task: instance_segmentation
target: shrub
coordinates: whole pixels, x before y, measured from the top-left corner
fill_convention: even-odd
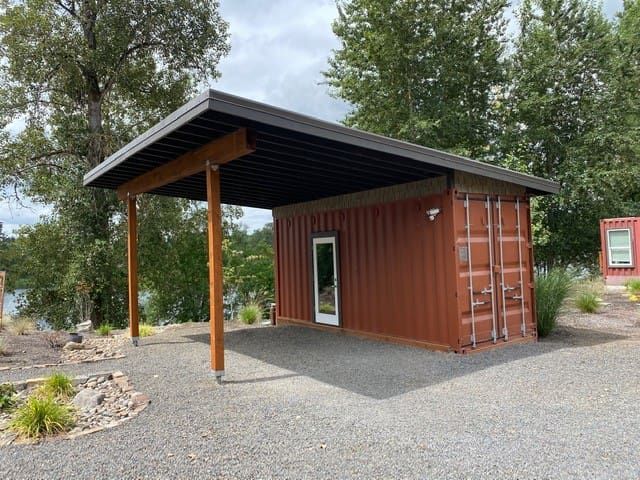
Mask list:
[[[578,293],[575,299],[575,305],[581,312],[586,313],[596,313],[601,305],[601,300],[597,295],[592,292],[588,291],[583,291]]]
[[[11,320],[10,328],[13,333],[17,335],[25,335],[34,330],[35,328],[35,322],[31,319],[27,317],[17,317]]]
[[[153,325],[146,323],[141,323],[139,326],[139,336],[142,337],[146,337],[154,335],[155,331]]]
[[[55,349],[63,347],[69,339],[68,333],[61,331],[50,331],[52,332],[47,332],[44,336],[47,343],[50,347]]]
[[[15,400],[16,390],[14,386],[10,383],[4,383],[0,385],[0,411],[5,411],[10,409],[16,404]]]
[[[631,279],[624,283],[627,290],[631,295],[635,295],[636,296],[640,295],[640,279]]]
[[[69,430],[74,424],[74,419],[72,410],[69,406],[58,403],[54,397],[48,396],[30,396],[16,411],[9,425],[11,429],[20,435],[29,438],[38,438],[44,435],[48,435]]]
[[[254,323],[258,320],[262,320],[262,309],[259,304],[252,303],[244,306],[239,310],[238,316],[241,322],[250,325]]]
[[[536,307],[538,334],[541,338],[547,336],[555,327],[561,306],[569,294],[571,290],[573,283],[572,277],[564,270],[560,269],[554,269],[543,275],[537,275],[535,281]]]
[[[101,336],[109,336],[111,333],[112,328],[111,325],[105,323],[105,324],[100,324],[96,331]]]
[[[63,373],[54,373],[45,379],[44,383],[40,386],[40,392],[46,396],[50,396],[64,398],[70,398],[75,392],[72,381],[70,377]]]

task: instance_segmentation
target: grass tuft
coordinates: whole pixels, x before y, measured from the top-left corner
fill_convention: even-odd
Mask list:
[[[262,309],[259,304],[253,303],[244,306],[240,309],[238,313],[238,317],[240,320],[242,322],[249,325],[253,324],[257,321],[262,319]]]
[[[640,279],[631,279],[625,282],[625,286],[629,294],[635,296],[640,296]]]
[[[596,313],[601,305],[601,300],[595,293],[588,291],[583,291],[578,293],[575,299],[575,305],[581,312],[586,313]]]
[[[4,383],[0,385],[0,411],[5,411],[9,410],[15,406],[16,402],[15,398],[16,390],[12,383]]]
[[[112,330],[112,326],[108,324],[100,324],[96,331],[100,336],[108,336],[110,335]]]
[[[45,436],[69,430],[74,426],[74,418],[71,407],[59,403],[54,397],[48,396],[30,396],[26,402],[16,409],[15,413],[9,425],[10,429],[24,437],[35,439]]]
[[[66,399],[70,398],[75,392],[74,386],[70,377],[63,373],[58,372],[53,374],[46,378],[44,382],[39,389],[39,393],[40,393],[46,396],[51,396]]]
[[[568,296],[573,285],[573,279],[565,270],[559,269],[554,269],[546,274],[537,275],[535,281],[536,309],[538,334],[541,338],[549,335],[556,325],[557,319],[563,303]]]
[[[155,334],[155,330],[153,325],[146,323],[141,323],[139,326],[139,336],[142,337],[147,337],[151,336]]]
[[[35,330],[35,322],[31,319],[27,317],[16,317],[11,320],[10,327],[10,331],[16,335],[25,335]]]

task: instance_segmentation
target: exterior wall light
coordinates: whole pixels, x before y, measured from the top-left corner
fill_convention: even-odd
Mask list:
[[[430,221],[434,221],[437,215],[441,212],[440,208],[431,208],[427,210],[426,213],[427,216]]]

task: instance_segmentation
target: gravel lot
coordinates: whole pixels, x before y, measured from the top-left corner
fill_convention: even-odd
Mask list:
[[[140,416],[122,426],[74,440],[0,449],[1,477],[8,479],[114,478],[312,478],[635,478],[640,476],[640,338],[564,327],[549,340],[536,344],[518,345],[465,357],[375,342],[296,327],[256,328],[227,332],[227,382],[219,387],[208,374],[207,324],[182,326],[144,340],[140,348],[127,347],[128,358],[64,368],[71,373],[122,369],[137,389],[149,394],[153,402]],[[23,378],[33,372],[0,372],[1,380]]]

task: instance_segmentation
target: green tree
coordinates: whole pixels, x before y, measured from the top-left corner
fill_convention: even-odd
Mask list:
[[[207,231],[207,209],[203,204],[181,200],[176,201],[148,196],[144,196],[139,200],[140,212],[139,216],[140,228],[139,242],[140,248],[140,272],[142,290],[149,295],[144,311],[148,320],[154,323],[198,321],[203,321],[209,318],[209,287]],[[224,205],[223,210],[223,238],[228,239],[238,227],[236,222],[242,215],[241,208]],[[225,274],[224,283],[226,291],[233,282],[234,278]],[[226,239],[223,243],[223,257],[227,258],[230,244]],[[179,228],[174,224],[179,221]]]
[[[250,234],[245,227],[235,228],[225,241],[224,262],[225,288],[225,294],[228,300],[230,310],[236,310],[239,305],[245,305],[251,303],[260,303],[265,309],[267,303],[275,300],[274,278],[273,225],[270,223]]]
[[[450,0],[351,0],[338,2],[339,18],[333,23],[333,30],[341,44],[329,61],[330,69],[324,73],[334,95],[350,103],[353,108],[344,121],[347,125],[427,146],[479,157],[487,154],[495,134],[490,105],[493,91],[502,84],[504,77],[503,61],[505,20],[503,14],[508,2],[501,0],[476,0],[465,2]]]
[[[58,0],[0,0],[0,48],[3,54],[0,72],[0,187],[12,184],[34,200],[53,205],[53,214],[44,226],[25,231],[25,235],[40,235],[58,242],[57,247],[65,256],[48,277],[41,278],[27,294],[27,306],[41,316],[72,317],[67,289],[49,297],[49,303],[43,304],[41,292],[48,292],[67,283],[87,295],[92,321],[96,324],[106,322],[117,324],[124,320],[124,258],[122,246],[122,206],[111,191],[81,188],[82,176],[116,149],[176,108],[195,92],[198,82],[217,77],[217,61],[228,52],[227,25],[218,14],[218,2],[211,0],[112,0]],[[28,255],[40,256],[42,266],[47,260],[35,242]]]
[[[633,143],[628,131],[623,127],[624,116],[618,105],[615,84],[615,37],[612,24],[606,19],[600,8],[584,0],[525,0],[519,10],[520,30],[511,59],[509,88],[505,90],[502,104],[505,129],[501,140],[504,164],[561,183],[561,194],[537,199],[533,213],[537,262],[547,267],[562,264],[596,265],[599,247],[598,220],[603,217],[629,214],[633,210],[629,200],[638,188],[638,160],[631,147]]]

